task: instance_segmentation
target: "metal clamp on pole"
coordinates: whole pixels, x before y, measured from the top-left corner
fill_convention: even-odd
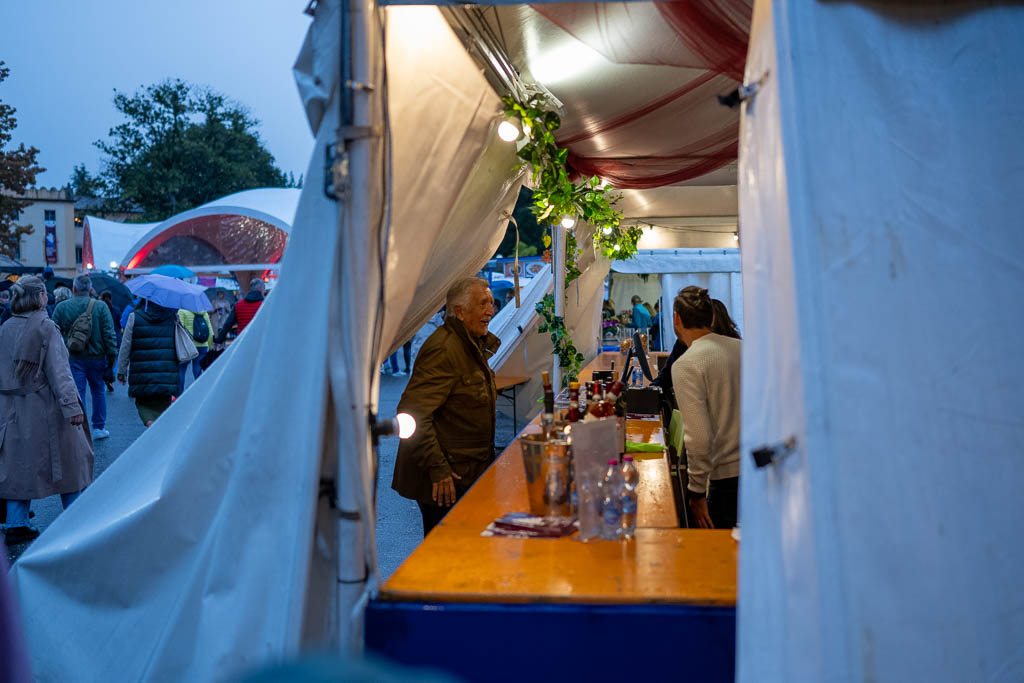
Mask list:
[[[329,505],[332,509],[337,511],[337,516],[342,519],[353,521],[359,521],[361,518],[361,514],[358,510],[350,511],[341,509],[338,503],[337,490],[336,484],[333,479],[321,478],[319,485],[319,498],[327,498]]]
[[[750,452],[757,468],[763,468],[789,455],[796,450],[797,440],[795,436],[791,436],[783,442],[763,446]]]

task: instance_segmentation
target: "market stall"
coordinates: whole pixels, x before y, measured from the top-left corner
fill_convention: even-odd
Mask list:
[[[408,664],[443,668],[471,680],[516,681],[538,677],[537,666],[543,661],[543,679],[606,679],[632,676],[641,661],[645,675],[676,676],[683,667],[689,676],[702,681],[731,681],[734,669],[737,546],[729,530],[680,530],[661,420],[627,419],[627,441],[662,446],[660,451],[647,451],[637,463],[640,479],[636,539],[580,541],[577,533],[563,538],[506,538],[484,535],[489,525],[506,513],[530,510],[526,477],[519,439],[510,446],[385,584],[367,610],[366,640],[369,650]],[[581,381],[589,381],[594,370],[607,370],[619,354],[602,353],[580,373]],[[495,666],[495,653],[522,651],[530,656],[504,658],[500,666]],[[539,416],[522,433],[535,435],[540,429]],[[458,641],[459,657],[453,657],[447,646]]]

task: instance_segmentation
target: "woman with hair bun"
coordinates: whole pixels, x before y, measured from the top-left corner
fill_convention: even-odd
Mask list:
[[[33,540],[40,533],[29,524],[30,501],[59,494],[66,509],[92,481],[94,460],[90,435],[84,427],[84,412],[71,374],[68,353],[60,331],[46,314],[47,292],[40,277],[22,277],[11,289],[11,319],[0,328],[0,499],[6,499],[5,541],[9,545]]]
[[[712,329],[715,319],[714,306],[706,289],[690,286],[681,290],[674,302],[674,327],[679,338],[689,348],[672,366],[671,373],[676,399],[684,427],[688,477],[687,490],[688,506],[695,526],[703,528],[731,528],[736,524],[739,467],[740,381],[741,343],[739,339],[716,333]]]

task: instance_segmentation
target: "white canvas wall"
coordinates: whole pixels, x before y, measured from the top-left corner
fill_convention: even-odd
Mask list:
[[[1024,472],[1019,452],[1024,436],[1024,364],[1019,361],[1024,273],[1016,257],[1024,248],[1024,235],[1016,226],[1023,181],[1019,94],[1024,86],[1024,9],[1019,6],[823,3],[757,2],[746,76],[749,83],[769,74],[757,96],[746,104],[741,137],[740,195],[743,226],[744,345],[738,679],[742,681],[1009,681],[1024,678],[1024,588],[1018,579],[1024,558],[1020,537]],[[755,471],[749,450],[794,435],[798,452],[768,469]]]

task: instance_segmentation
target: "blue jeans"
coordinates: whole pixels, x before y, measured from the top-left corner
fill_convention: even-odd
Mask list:
[[[85,393],[87,382],[91,391],[92,399],[92,428],[97,429],[103,429],[106,419],[106,402],[105,383],[103,378],[106,368],[106,359],[71,359],[70,364],[72,373],[78,392],[84,408],[86,402]]]
[[[6,527],[14,527],[29,526],[30,500],[6,500],[7,514]],[[66,509],[81,495],[82,491],[71,493],[61,494],[62,507]]]
[[[209,348],[205,347],[197,347],[198,356],[191,361],[179,364],[179,394],[184,391],[186,372],[191,363],[193,378],[197,380],[203,371],[199,361],[208,353]]]
[[[411,349],[412,341],[404,343],[402,350],[406,367],[405,371],[407,374],[411,372],[410,362],[411,356]],[[398,351],[395,351],[389,358],[392,373],[395,374],[399,371],[398,358]]]

